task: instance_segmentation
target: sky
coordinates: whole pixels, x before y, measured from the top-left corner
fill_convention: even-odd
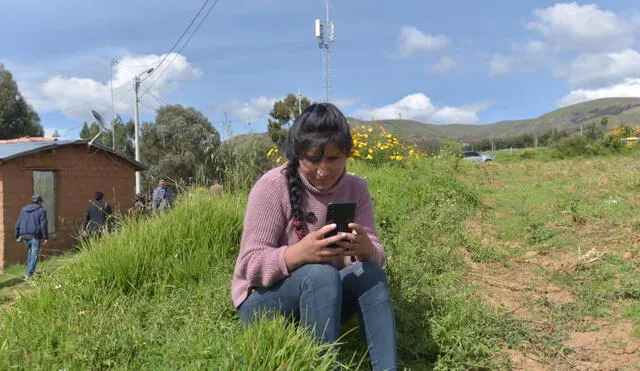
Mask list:
[[[326,18],[325,0],[210,0],[194,26],[213,5],[213,9],[189,42],[172,47],[204,4],[204,0],[102,1],[59,0],[54,2],[0,0],[0,62],[13,73],[22,93],[39,114],[47,136],[57,130],[62,137],[77,138],[83,121],[92,121],[90,110],[96,110],[106,117],[121,116],[125,121],[134,116],[133,80],[140,74],[140,121],[154,120],[156,108],[168,103],[193,107],[207,116],[224,137],[236,134],[265,131],[267,118],[274,101],[298,92],[314,101],[324,101],[323,55],[315,36],[314,20]],[[405,0],[384,1],[356,0],[332,0],[331,17],[335,26],[335,44],[333,50],[333,85],[331,99],[346,115],[363,119],[411,119],[437,124],[458,123],[483,125],[503,120],[533,118],[563,106],[603,97],[640,97],[640,8],[630,0],[564,3],[538,0],[431,1]],[[162,62],[150,75],[144,72]]]

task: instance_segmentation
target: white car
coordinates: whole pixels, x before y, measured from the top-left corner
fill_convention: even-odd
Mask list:
[[[474,151],[463,151],[461,155],[464,160],[469,160],[482,163],[487,162],[495,161],[496,157],[492,155],[487,154],[483,155],[478,152]]]

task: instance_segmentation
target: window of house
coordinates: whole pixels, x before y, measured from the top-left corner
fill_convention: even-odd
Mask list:
[[[47,210],[48,228],[48,233],[55,233],[56,215],[55,178],[55,171],[33,171],[33,193],[36,193],[42,196],[43,200],[43,207]]]

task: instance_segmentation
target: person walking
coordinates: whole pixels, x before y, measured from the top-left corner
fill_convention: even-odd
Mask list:
[[[32,195],[32,203],[22,208],[15,227],[15,237],[18,242],[23,242],[28,251],[27,264],[27,268],[25,280],[30,280],[34,275],[41,246],[47,244],[48,240],[48,222],[46,209],[42,206],[43,200],[39,194]]]
[[[112,211],[111,206],[103,200],[104,194],[99,191],[94,194],[95,201],[90,203],[85,213],[83,229],[86,236],[92,237],[96,237],[101,235],[105,227],[110,228]]]

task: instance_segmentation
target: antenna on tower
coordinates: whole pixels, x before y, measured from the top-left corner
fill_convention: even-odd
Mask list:
[[[325,99],[328,103],[330,101],[332,85],[332,76],[333,72],[332,59],[332,51],[335,40],[334,24],[330,17],[330,0],[325,0],[326,8],[326,21],[322,22],[319,18],[315,20],[315,35],[318,41],[318,47],[323,50]]]

